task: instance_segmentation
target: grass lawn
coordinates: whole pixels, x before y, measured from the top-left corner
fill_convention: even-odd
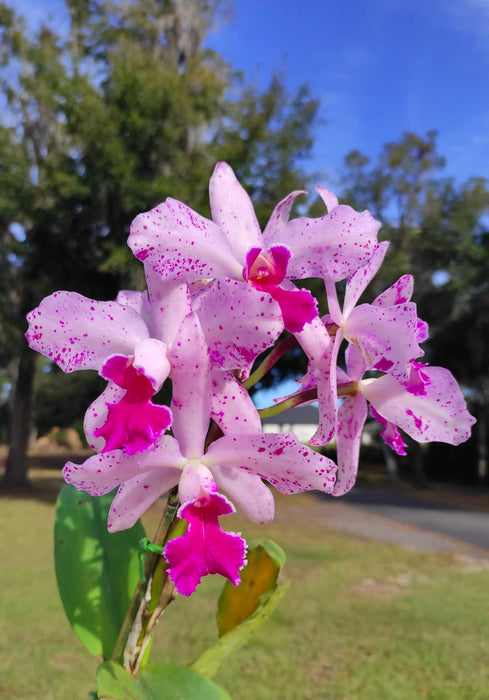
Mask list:
[[[328,507],[327,501],[306,494],[277,500],[277,521],[266,527],[255,527],[238,515],[224,521],[227,530],[242,530],[246,538],[271,537],[281,544],[289,556],[283,577],[293,582],[281,606],[253,640],[245,646],[221,669],[216,679],[237,700],[489,700],[489,570],[483,566],[472,566],[450,554],[422,553],[339,534],[315,522],[314,512]],[[93,687],[96,664],[71,631],[58,598],[54,574],[52,547],[54,512],[53,496],[42,498],[0,498],[0,593],[0,698],[31,700],[86,700]],[[215,637],[214,608],[221,581],[209,576],[190,599],[178,598],[165,613],[156,632],[151,661],[187,663],[196,658]],[[155,512],[148,514],[148,533],[153,533]]]

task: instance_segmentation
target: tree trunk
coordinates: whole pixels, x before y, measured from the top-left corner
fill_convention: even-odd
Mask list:
[[[5,473],[0,485],[4,488],[28,488],[30,484],[27,475],[27,451],[31,422],[31,411],[35,363],[35,354],[28,346],[23,337],[20,349],[18,375],[14,395],[10,433],[10,444]]]
[[[483,405],[478,416],[477,429],[477,463],[478,467],[477,472],[477,480],[480,485],[484,485],[487,475],[488,467],[487,444],[487,410],[485,405]]]

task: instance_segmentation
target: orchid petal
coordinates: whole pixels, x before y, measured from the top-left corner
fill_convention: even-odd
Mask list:
[[[170,373],[170,365],[167,346],[162,342],[153,338],[142,340],[135,348],[133,365],[134,369],[148,379],[155,393],[159,390]]]
[[[263,248],[262,233],[256,217],[251,199],[237,179],[232,169],[227,163],[220,162],[216,165],[210,181],[209,190],[212,219],[223,233],[231,248],[236,260],[241,261],[243,266],[249,249],[255,247]]]
[[[359,381],[367,370],[367,364],[364,356],[358,346],[350,343],[345,350],[345,359],[348,377],[354,381]]]
[[[260,433],[262,428],[260,417],[253,403],[249,394],[231,372],[225,372],[215,369],[211,370],[212,383],[212,417],[224,434]]]
[[[173,417],[172,428],[175,436],[179,442],[183,454],[188,458],[198,457],[203,453],[205,438],[209,424],[211,407],[209,362],[207,346],[197,314],[193,313],[184,319],[170,352],[171,358],[173,389],[171,406]]]
[[[212,473],[220,489],[226,492],[232,500],[246,515],[252,522],[265,524],[271,522],[274,516],[274,503],[273,496],[269,488],[258,475],[249,473],[241,469],[235,469],[213,465]]]
[[[114,302],[95,301],[73,292],[59,291],[45,298],[38,307],[28,314],[29,327],[26,336],[31,348],[50,358],[66,372],[82,369],[100,369],[107,357],[113,354],[131,355],[137,343],[149,336],[146,324],[134,309]]]
[[[121,290],[117,295],[115,301],[122,306],[127,306],[132,308],[147,322],[145,315],[147,311],[148,296],[147,292],[139,292],[131,290]]]
[[[271,285],[266,288],[269,293],[279,303],[282,314],[284,326],[289,332],[294,333],[300,332],[304,329],[305,325],[313,321],[318,315],[316,300],[308,290],[304,289],[285,289],[281,286],[277,285]]]
[[[319,416],[320,416],[318,428],[310,440],[310,443],[315,446],[327,444],[332,438],[336,429],[337,415],[337,359],[342,339],[342,334],[338,331],[335,337],[333,345],[329,357],[323,359],[318,368],[319,373],[317,386],[318,396]]]
[[[112,502],[108,517],[108,532],[115,532],[130,528],[160,496],[177,484],[181,473],[179,469],[166,468],[143,473],[133,477],[122,484]]]
[[[179,328],[184,319],[192,310],[191,300],[187,283],[179,281],[162,281],[151,268],[146,267],[146,276],[151,320],[149,325],[152,337],[160,339],[168,346],[172,345]]]
[[[209,350],[211,364],[226,369],[239,369],[253,362],[259,354],[271,346],[283,330],[282,314],[278,304],[268,295],[240,282],[228,280],[212,282],[194,301],[194,307],[199,317]]]
[[[316,186],[316,190],[323,201],[325,205],[328,212],[329,213],[338,206],[339,202],[337,197],[331,191],[326,188],[322,186]]]
[[[184,535],[171,540],[166,545],[164,555],[170,567],[168,572],[180,593],[187,596],[192,594],[203,576],[217,573],[226,577],[235,585],[240,582],[239,569],[245,565],[246,543],[237,533],[226,533],[221,530],[218,520],[219,515],[234,513],[234,507],[226,498],[217,492],[217,486],[210,472],[202,465],[189,466],[183,472],[179,487],[179,494],[182,505],[178,512],[179,517],[187,520],[188,526]]]
[[[412,275],[404,275],[397,280],[397,281],[381,294],[373,301],[373,305],[384,307],[401,304],[403,304],[410,301],[413,293],[414,281]]]
[[[335,368],[332,368],[334,355],[336,358],[341,337],[333,342],[321,320],[317,318],[310,323],[306,324],[301,332],[294,334],[309,359],[308,382],[312,386],[314,382],[318,389],[318,395],[320,422],[317,431],[311,439],[311,444],[322,445],[328,443],[334,434],[336,422],[336,391]]]
[[[350,276],[360,267],[368,263],[377,246],[376,236],[381,224],[374,220],[369,212],[357,213],[350,206],[341,205],[334,208],[331,213],[320,218],[311,219],[300,217],[290,221],[269,237],[268,245],[284,245],[290,249],[292,256],[288,266],[287,275],[288,279],[301,279],[313,277],[331,278],[335,282]]]
[[[358,345],[367,362],[368,368],[376,368],[382,371],[387,371],[395,377],[401,380],[409,378],[410,366],[413,360],[425,354],[416,341],[417,316],[415,304],[410,302],[406,304],[388,307],[384,308],[367,304],[363,304],[354,308],[342,327],[344,335],[349,341]]]
[[[310,490],[319,490],[328,493],[332,491],[334,484],[336,465],[329,459],[317,453],[300,443],[294,434],[280,434],[269,433],[258,435],[235,435],[225,436],[212,443],[202,461],[210,468],[214,466],[239,468],[265,479],[283,493],[290,494]]]
[[[63,475],[66,481],[76,486],[77,490],[83,490],[94,496],[106,494],[125,481],[139,475],[154,471],[160,471],[164,478],[167,471],[179,471],[186,465],[177,442],[172,436],[166,435],[159,440],[158,444],[138,455],[128,455],[120,449],[91,456],[80,465],[68,461],[63,470]]]
[[[264,247],[268,247],[268,242],[271,235],[277,230],[287,223],[289,219],[291,210],[296,198],[303,194],[307,194],[307,191],[294,191],[279,202],[274,209],[264,230],[263,235],[263,243]]]
[[[332,495],[341,496],[350,490],[355,483],[358,467],[362,430],[367,417],[367,404],[362,394],[358,393],[354,396],[347,396],[343,400],[338,413],[337,446],[337,455],[338,467],[337,478]]]
[[[108,404],[114,404],[121,400],[127,391],[110,381],[102,393],[90,405],[85,413],[84,422],[84,432],[88,443],[91,448],[97,452],[101,452],[105,445],[105,439],[102,437],[95,437],[94,432],[106,423],[108,412]]]
[[[132,223],[128,243],[135,256],[164,280],[178,280],[187,281],[222,277],[241,278],[244,258],[238,262],[223,231],[213,222],[201,216],[181,202],[169,198],[152,210],[138,215]]]
[[[105,441],[104,453],[123,447],[128,454],[143,451],[156,441],[171,424],[171,413],[167,407],[154,405],[151,399],[156,390],[160,388],[161,380],[167,376],[170,367],[166,354],[166,346],[158,340],[148,339],[138,344],[136,348],[136,358],[139,364],[139,369],[135,364],[135,360],[121,355],[114,355],[107,360],[100,371],[101,376],[125,390],[124,395],[114,403],[107,403],[106,421],[94,431],[94,438],[104,437]],[[152,378],[155,386],[151,383],[150,379],[140,370],[145,365],[156,375],[161,375]],[[164,353],[162,357],[157,357],[160,352]]]
[[[397,381],[388,374],[377,379],[360,383],[360,389],[365,397],[384,419],[398,426],[418,442],[442,441],[456,446],[470,437],[470,429],[476,420],[469,414],[462,392],[452,374],[446,369],[439,367],[425,367],[422,372],[429,378],[429,384],[425,385],[426,395],[417,396],[410,393]]]
[[[343,306],[343,316],[347,317],[354,308],[362,294],[365,290],[380,268],[385,257],[389,244],[388,242],[381,242],[372,256],[369,262],[354,273],[347,281]]]
[[[406,445],[399,430],[395,424],[385,419],[375,410],[373,406],[370,406],[371,416],[383,426],[380,434],[386,445],[390,447],[394,452],[400,456],[406,456]]]

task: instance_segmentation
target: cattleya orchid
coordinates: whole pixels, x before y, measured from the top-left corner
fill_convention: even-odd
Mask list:
[[[399,455],[405,452],[400,430],[421,442],[440,440],[456,445],[467,438],[473,421],[458,386],[449,371],[420,363],[428,330],[412,302],[413,278],[406,274],[370,304],[357,303],[382,263],[389,244],[376,242],[379,225],[368,212],[358,213],[321,187],[316,188],[329,213],[319,218],[289,218],[299,191],[292,192],[277,205],[262,233],[251,201],[228,164],[217,163],[209,186],[212,220],[203,217],[184,204],[171,198],[133,220],[128,244],[145,268],[147,291],[121,291],[114,302],[95,301],[69,291],[55,292],[29,314],[28,343],[67,372],[94,368],[109,382],[87,410],[84,426],[87,440],[96,453],[79,465],[69,461],[62,472],[67,482],[95,497],[117,490],[107,519],[110,532],[128,529],[167,491],[178,486],[178,517],[187,524],[185,533],[165,542],[164,553],[168,574],[181,594],[190,596],[204,575],[218,573],[237,585],[246,559],[246,543],[239,533],[222,531],[219,520],[239,508],[255,523],[269,523],[274,517],[274,500],[269,484],[285,495],[311,490],[340,496],[353,486],[357,471],[361,434],[368,412],[382,425],[382,437]],[[335,437],[339,465],[300,442],[294,434],[262,433],[261,420],[247,389],[275,363],[287,339],[274,346],[284,331],[306,354],[309,366],[298,391],[268,411],[319,401],[319,426],[310,443],[322,446]],[[320,319],[312,293],[296,287],[293,281],[319,277],[325,286],[329,314]],[[173,384],[170,407],[152,402],[167,379]],[[341,308],[336,283],[347,280]],[[270,350],[255,372],[255,360]],[[345,342],[345,367],[338,363]]]
[[[329,215],[315,219],[302,217],[288,221],[295,198],[303,192],[293,192],[276,206],[262,234],[250,199],[227,163],[217,163],[209,186],[212,221],[204,218],[182,203],[170,198],[149,212],[138,215],[132,225],[128,243],[137,258],[164,280],[234,279],[248,284],[276,300],[281,308],[285,328],[291,332],[299,332],[317,316],[317,304],[309,291],[297,289],[289,280],[325,276],[336,282],[343,279],[368,261],[376,246],[376,234],[380,226],[367,211],[359,214],[347,206],[339,206],[336,197],[322,187],[318,189],[329,210]]]
[[[192,313],[185,318],[179,338],[179,363],[173,367],[174,378],[172,404],[174,438],[166,434],[142,455],[132,455],[120,449],[95,455],[79,466],[69,462],[63,470],[65,480],[95,496],[107,493],[120,486],[109,513],[109,531],[115,531],[131,527],[150,505],[167,490],[178,483],[181,504],[179,516],[187,521],[188,529],[185,535],[168,543],[165,555],[171,567],[169,571],[180,592],[186,595],[192,593],[202,574],[218,572],[235,582],[239,581],[238,572],[245,562],[245,546],[239,535],[222,533],[218,525],[218,516],[234,512],[234,506],[216,491],[218,486],[228,493],[253,522],[270,522],[273,518],[273,497],[263,478],[284,493],[295,493],[312,489],[330,493],[334,487],[336,466],[331,460],[300,444],[293,434],[259,434],[250,422],[214,441],[206,451],[205,440],[212,406],[210,363],[203,332],[196,314]]]

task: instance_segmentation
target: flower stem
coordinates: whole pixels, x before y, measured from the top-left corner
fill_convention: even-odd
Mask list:
[[[295,337],[291,335],[287,337],[278,343],[243,384],[244,388],[249,389],[262,378],[288,350],[299,344]]]
[[[175,597],[174,585],[168,575],[166,562],[160,553],[149,551],[144,567],[144,580],[139,581],[124,620],[112,655],[112,659],[123,663],[124,667],[133,675],[137,673],[143,656],[148,644],[152,630],[164,610]],[[153,543],[162,546],[167,542],[176,523],[176,516],[179,505],[177,486],[169,492],[166,506],[153,539]]]

